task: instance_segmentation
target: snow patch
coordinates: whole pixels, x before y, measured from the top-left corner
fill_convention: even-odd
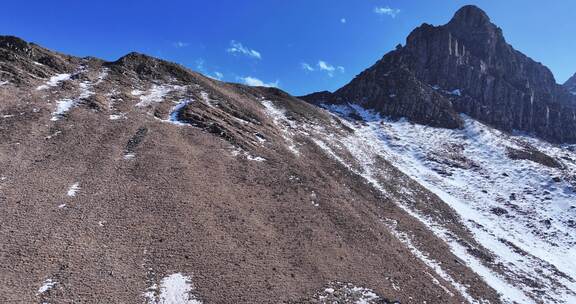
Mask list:
[[[163,101],[166,95],[173,91],[184,89],[182,86],[170,85],[153,85],[147,92],[143,92],[138,90],[133,90],[132,95],[136,96],[140,96],[140,102],[135,105],[138,107],[145,107],[150,105],[154,103],[158,103]]]
[[[43,85],[37,87],[36,90],[43,90],[48,89],[48,88],[57,86],[59,83],[64,81],[69,80],[72,75],[67,73],[62,73],[64,74],[58,74],[54,76],[50,77],[50,79]]]
[[[37,293],[39,295],[44,293],[55,287],[58,283],[59,282],[54,281],[51,279],[46,279],[38,290]]]
[[[165,277],[161,280],[159,285],[153,284],[144,294],[147,304],[202,304],[202,302],[193,295],[194,288],[191,282],[191,278],[180,273],[176,273]]]
[[[75,184],[71,185],[67,193],[68,196],[72,197],[76,196],[77,192],[81,189],[79,183],[73,183]]]
[[[242,155],[248,160],[253,161],[262,162],[266,161],[266,159],[262,157],[258,156],[254,156],[249,153],[248,152],[241,149],[242,148],[238,148],[233,150],[232,150],[231,154],[235,157]]]
[[[51,120],[53,121],[57,121],[58,120],[73,107],[75,106],[75,101],[71,99],[64,99],[57,101],[57,106],[56,111],[52,112],[52,116]]]
[[[122,114],[113,114],[109,115],[109,120],[115,120],[126,119],[126,117],[125,113],[120,113]]]
[[[80,101],[88,98],[95,94],[93,91],[91,91],[93,84],[87,81],[84,81],[79,84],[80,93],[77,98],[73,99],[64,99],[57,101],[57,108],[52,114],[51,121],[57,121],[71,109],[77,105]],[[105,76],[100,75],[104,78]]]
[[[461,96],[461,91],[460,89],[456,89],[452,91],[449,93],[452,95],[458,96]]]

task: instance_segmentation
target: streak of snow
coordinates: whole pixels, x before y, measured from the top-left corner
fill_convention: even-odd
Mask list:
[[[9,81],[0,81],[0,86],[1,86],[5,85],[9,83]]]
[[[73,183],[75,184],[71,185],[67,193],[68,196],[72,197],[76,196],[77,192],[81,189],[79,185],[79,183]]]
[[[191,293],[194,289],[191,282],[191,278],[180,273],[176,273],[165,277],[161,280],[159,285],[153,284],[144,294],[147,304],[202,304],[202,302],[195,296]]]
[[[206,92],[201,92],[201,94],[200,94],[202,99],[207,105],[211,107],[215,107],[213,103],[212,104],[212,99],[210,99],[209,94]]]
[[[459,283],[443,270],[440,263],[434,260],[414,245],[410,237],[405,233],[398,230],[395,222],[388,220],[383,222],[397,239],[406,245],[411,252],[426,265],[433,270],[436,274],[449,283],[470,303],[480,303],[473,298],[473,297],[469,295],[465,286]],[[442,288],[445,292],[453,297],[453,293],[441,284],[434,276],[430,275],[434,283]]]
[[[36,90],[43,90],[48,89],[48,88],[57,86],[59,83],[64,81],[69,80],[72,75],[70,74],[64,73],[62,74],[58,74],[54,76],[50,77],[50,79],[43,85],[37,87]]]
[[[293,130],[295,130],[296,126],[294,122],[288,119],[285,114],[285,111],[278,108],[269,100],[261,100],[261,104],[264,106],[269,117],[271,117],[275,125],[279,127],[282,132],[284,140],[288,143],[288,148],[291,152],[297,156],[300,154],[297,148],[296,149],[296,144],[293,138],[294,134]]]

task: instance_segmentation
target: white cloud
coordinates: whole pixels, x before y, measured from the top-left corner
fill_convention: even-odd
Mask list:
[[[329,73],[333,73],[334,72],[336,68],[333,66],[324,61],[320,60],[318,63],[318,66],[320,70],[325,71]]]
[[[398,9],[387,7],[375,7],[374,9],[374,13],[381,15],[387,15],[393,18],[395,18],[401,11],[402,10]]]
[[[248,86],[252,86],[271,87],[276,87],[276,89],[279,85],[279,81],[277,80],[274,82],[270,83],[266,83],[263,81],[257,78],[249,76],[245,76],[247,77],[239,77],[238,79]]]
[[[315,71],[315,70],[310,64],[306,63],[301,63],[301,66],[303,70],[311,72]]]
[[[346,24],[347,23],[347,19],[345,18],[341,18],[340,21],[341,23]]]
[[[329,75],[327,76],[333,77],[335,73],[335,72],[344,73],[346,69],[342,66],[334,66],[330,64],[323,60],[319,60],[317,64],[313,66],[305,62],[301,63],[301,68],[307,72],[311,72],[320,71],[325,72]]]
[[[252,58],[261,59],[261,53],[257,51],[244,46],[242,43],[233,40],[230,42],[230,46],[231,47],[226,50],[228,53],[235,54],[240,54],[245,55]]]
[[[189,43],[184,42],[180,41],[178,41],[173,43],[173,46],[177,48],[181,48],[189,46]]]

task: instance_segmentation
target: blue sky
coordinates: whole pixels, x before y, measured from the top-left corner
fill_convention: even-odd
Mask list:
[[[550,68],[560,84],[576,72],[576,40],[574,34],[576,27],[576,0],[539,1],[528,0],[484,1],[437,0],[433,1],[399,0],[264,0],[154,1],[146,0],[130,1],[79,1],[64,0],[60,1],[7,1],[1,5],[5,13],[0,20],[0,34],[14,35],[64,53],[81,56],[94,56],[112,61],[133,50],[179,63],[192,69],[227,81],[276,85],[296,96],[320,90],[335,90],[348,82],[357,74],[374,63],[397,44],[402,43],[413,28],[425,22],[437,25],[446,23],[458,8],[466,4],[475,4],[484,9],[495,23],[503,28],[507,40],[519,50]]]

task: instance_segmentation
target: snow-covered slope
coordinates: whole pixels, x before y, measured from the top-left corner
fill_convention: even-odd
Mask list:
[[[466,127],[461,130],[440,129],[410,123],[404,120],[392,121],[355,105],[324,107],[345,119],[355,133],[347,138],[322,133],[321,128],[314,128],[318,134],[316,142],[330,155],[365,177],[378,188],[385,192],[378,168],[377,158],[383,158],[438,196],[459,214],[463,226],[470,231],[478,243],[492,253],[494,257],[482,259],[467,250],[442,221],[436,220],[406,202],[398,201],[406,210],[425,223],[440,237],[450,244],[453,252],[484,278],[491,286],[503,294],[503,299],[520,303],[538,302],[551,303],[576,303],[576,275],[576,154],[573,147],[552,145],[529,136],[505,134],[463,115]],[[348,150],[354,158],[347,160],[343,156],[342,150]],[[360,164],[360,169],[354,169],[354,163]]]

